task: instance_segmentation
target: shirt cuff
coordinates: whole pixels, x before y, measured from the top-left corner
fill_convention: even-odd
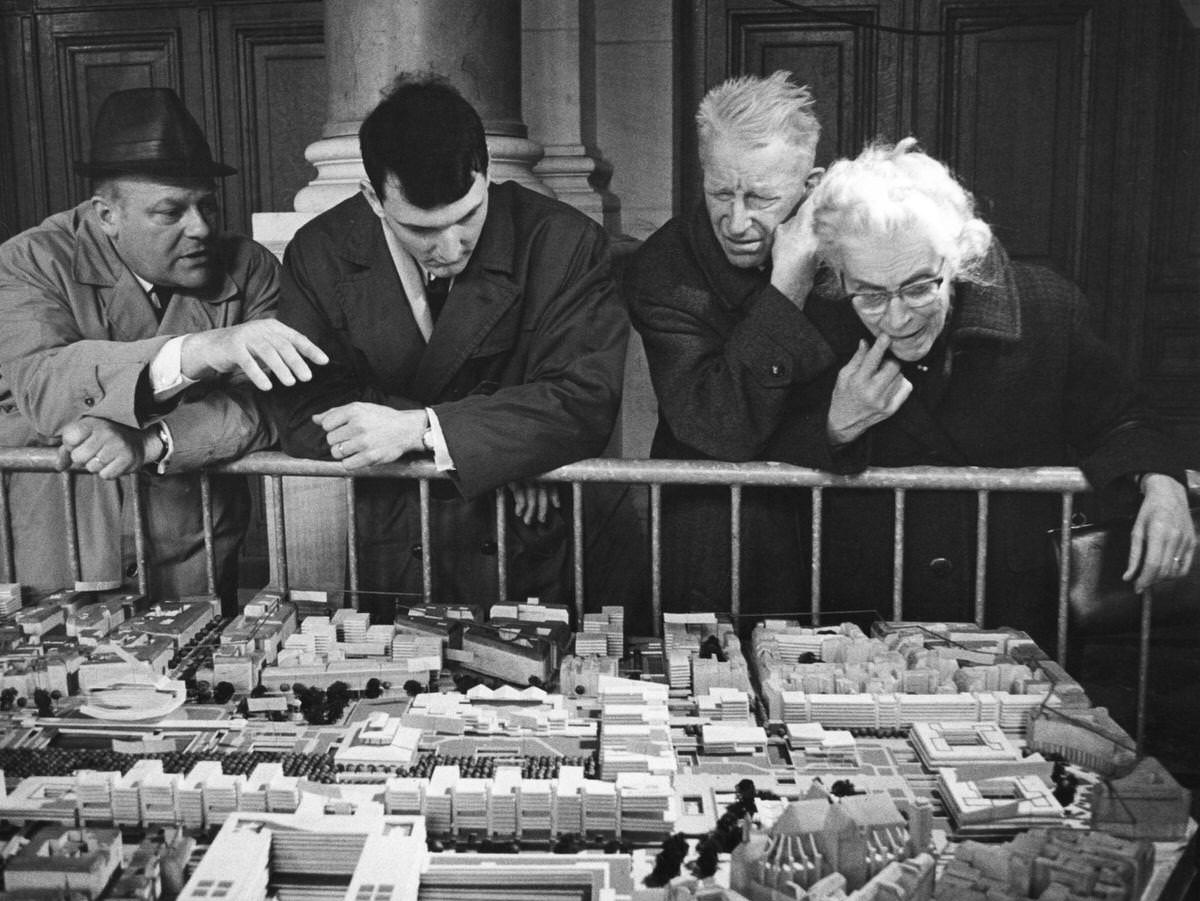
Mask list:
[[[159,437],[163,444],[163,450],[155,464],[157,474],[162,475],[166,474],[167,469],[169,465],[175,449],[170,428],[165,421],[160,420],[155,425],[159,431]]]
[[[429,429],[433,446],[435,467],[439,471],[450,471],[456,468],[447,446],[445,437],[438,418],[436,414],[432,408],[427,407],[426,411],[429,421]]]
[[[187,336],[178,336],[171,339],[162,346],[150,363],[149,370],[150,383],[155,402],[160,403],[169,399],[198,381],[184,375],[181,370],[181,346]]]

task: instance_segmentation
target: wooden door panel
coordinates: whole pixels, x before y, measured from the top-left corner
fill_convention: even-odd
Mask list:
[[[106,13],[62,13],[40,17],[38,23],[41,47],[42,120],[45,130],[44,161],[49,211],[67,208],[87,194],[88,180],[74,173],[73,162],[88,156],[91,127],[103,99],[112,91],[136,87],[162,86],[176,89],[199,119],[203,113],[188,96],[184,78],[188,48],[198,42],[194,17],[179,9],[143,10],[137,15]]]
[[[810,86],[816,99],[816,107],[822,126],[822,139],[818,149],[818,162],[824,165],[832,159],[855,152],[879,129],[879,102],[875,73],[878,68],[878,42],[875,33],[844,24],[830,23],[797,23],[781,18],[779,14],[745,13],[730,16],[732,71],[738,73],[768,74],[781,69],[793,72],[797,80]]]
[[[218,67],[218,93],[225,99],[219,111],[223,153],[227,161],[239,169],[238,175],[224,181],[222,201],[228,227],[249,234],[253,211],[290,211],[295,193],[312,179],[314,171],[304,158],[305,147],[319,139],[326,114],[327,78],[324,49],[322,4],[316,0],[287,4],[221,7],[217,9],[214,30]]]
[[[1028,19],[1026,6],[978,0],[974,2],[944,2],[925,6],[921,27],[953,36],[921,45],[918,91],[937,100],[919,104],[918,134],[929,151],[947,161],[975,193],[982,213],[1014,258],[1051,265],[1073,279],[1081,281],[1088,198],[1092,191],[1087,152],[1096,137],[1098,111],[1091,107],[1096,28],[1093,4],[1061,5]]]

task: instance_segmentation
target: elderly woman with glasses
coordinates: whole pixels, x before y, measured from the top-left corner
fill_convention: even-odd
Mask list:
[[[1078,465],[1102,496],[1132,507],[1141,493],[1126,577],[1140,589],[1187,572],[1196,546],[1180,464],[1169,440],[1151,420],[1117,358],[1088,327],[1084,299],[1075,287],[1047,269],[1011,260],[976,212],[971,197],[942,164],[917,150],[912,138],[893,146],[873,145],[855,159],[834,163],[810,199],[813,230],[829,277],[823,299],[808,312],[844,363],[822,388],[819,415],[813,417],[812,464],[847,473],[867,467],[924,465],[1008,467]],[[974,619],[976,497],[973,493],[913,492],[906,497],[905,618],[948,620]],[[1046,531],[1058,525],[1058,497],[999,493],[991,498],[987,577],[989,622],[1027,628],[1043,641],[1051,640],[1056,613]],[[829,492],[825,511],[823,609],[869,608],[891,615],[893,501],[891,492]]]

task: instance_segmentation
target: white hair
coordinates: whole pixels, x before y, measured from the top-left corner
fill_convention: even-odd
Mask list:
[[[869,144],[857,158],[839,160],[830,166],[812,197],[814,230],[819,240],[821,258],[835,269],[841,269],[842,250],[845,243],[868,236],[889,236],[920,228],[929,236],[937,252],[945,258],[950,277],[970,281],[984,281],[981,267],[994,239],[990,227],[976,216],[973,198],[944,165],[916,148],[916,138],[908,137],[894,145],[880,142]]]
[[[814,100],[808,87],[799,85],[790,80],[791,73],[779,70],[766,77],[747,75],[730,79],[710,90],[700,104],[696,117],[701,157],[705,158],[708,149],[718,137],[729,137],[750,147],[763,146],[779,138],[814,155],[820,131],[820,125],[813,111]]]

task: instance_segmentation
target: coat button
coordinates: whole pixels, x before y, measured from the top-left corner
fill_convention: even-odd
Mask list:
[[[777,363],[771,365],[769,371],[771,376],[776,377],[782,376],[784,372],[784,367]]]
[[[942,557],[938,557],[930,560],[929,567],[932,573],[940,578],[946,578],[953,570],[953,564],[949,559]]]
[[[413,557],[417,559],[421,558],[423,551],[422,545],[418,543],[411,546],[410,551]]]
[[[480,545],[480,551],[482,554],[491,556],[496,554],[498,550],[498,547],[496,542],[492,540],[485,540]]]

